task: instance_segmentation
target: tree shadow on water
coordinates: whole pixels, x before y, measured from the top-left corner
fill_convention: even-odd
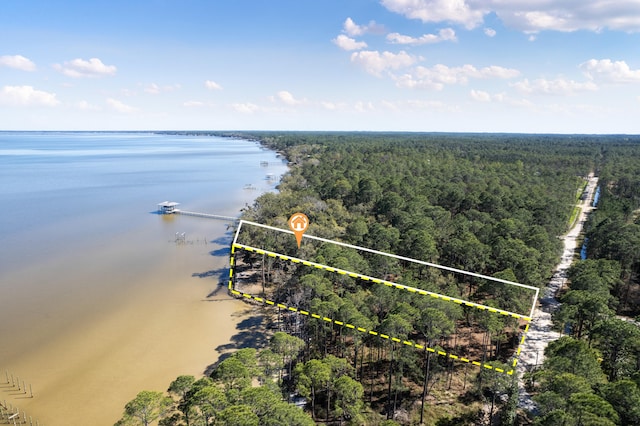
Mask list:
[[[265,334],[265,320],[262,315],[254,314],[253,315],[242,320],[235,328],[239,331],[234,335],[232,336],[229,343],[223,345],[219,345],[216,349],[217,352],[221,353],[249,347],[256,348],[260,348],[266,346],[268,342],[268,339]]]
[[[230,246],[234,236],[235,229],[229,229],[225,234],[211,241],[211,243],[220,245],[225,246]]]
[[[236,326],[237,333],[231,337],[229,343],[220,345],[215,349],[219,356],[218,361],[208,366],[205,371],[205,374],[210,375],[215,369],[220,362],[232,355],[236,350],[244,348],[254,348],[259,349],[267,346],[269,339],[265,333],[266,329],[266,320],[263,315],[253,309],[249,309],[233,315],[236,315],[244,317]]]
[[[214,289],[208,294],[204,300],[205,301],[224,301],[227,299],[217,299],[214,300],[210,299],[221,294],[223,294],[228,290],[227,285],[227,283],[220,281],[215,289]]]
[[[209,252],[210,255],[216,257],[229,257],[230,255],[230,250],[229,246],[226,246]]]
[[[220,268],[203,272],[196,272],[192,273],[192,277],[205,278],[207,278],[218,275],[222,277],[228,277],[229,275],[229,267],[225,266],[225,267]]]

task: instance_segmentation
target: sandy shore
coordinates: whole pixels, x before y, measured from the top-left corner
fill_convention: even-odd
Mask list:
[[[38,306],[29,312],[2,312],[13,319],[12,330],[5,330],[0,369],[0,399],[25,412],[41,425],[111,425],[120,417],[125,403],[143,389],[164,391],[175,377],[181,374],[200,375],[226,351],[233,349],[242,331],[241,322],[254,323],[260,319],[248,320],[252,315],[251,307],[227,295],[223,286],[228,261],[224,245],[200,242],[180,245],[168,241],[165,235],[156,235],[155,251],[141,256],[136,240],[151,237],[126,235],[104,243],[93,252],[62,254],[41,267],[17,271],[6,279],[19,279],[25,282],[49,281],[39,292],[30,287],[14,296],[20,305]],[[11,387],[2,385],[6,370],[33,386],[34,397],[30,398]],[[178,219],[209,232],[213,221],[184,217]],[[86,277],[87,269],[93,274],[89,283]],[[224,229],[222,224],[216,224],[221,235]],[[155,216],[148,220],[161,220]]]
[[[33,148],[18,156],[7,156],[2,172],[11,184],[3,186],[3,200],[12,207],[4,213],[0,249],[0,401],[22,409],[41,426],[70,425],[113,425],[122,415],[124,405],[142,390],[166,390],[171,381],[181,374],[200,375],[226,351],[256,343],[261,316],[251,315],[251,307],[226,295],[227,265],[232,233],[224,221],[185,216],[156,214],[157,203],[167,199],[179,202],[184,209],[234,217],[264,191],[274,191],[276,182],[266,178],[267,174],[279,176],[287,171],[286,164],[255,142],[232,139],[144,133],[46,133],[13,133],[3,139],[4,147],[20,149],[24,143]],[[33,388],[34,398],[5,383],[5,370]],[[177,234],[186,236],[184,243],[175,243]],[[242,190],[247,183],[258,190]]]

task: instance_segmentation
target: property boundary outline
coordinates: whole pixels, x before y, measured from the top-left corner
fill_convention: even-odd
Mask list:
[[[531,310],[528,316],[428,291],[341,269],[246,245],[237,243],[240,230],[243,223],[277,231],[293,234],[292,231],[240,219],[231,247],[228,290],[233,295],[259,302],[272,307],[282,309],[341,326],[386,339],[412,347],[425,350],[457,361],[469,363],[473,365],[509,375],[513,374],[528,331],[539,294],[539,288],[523,284],[419,260],[327,239],[309,235],[303,235],[303,237],[390,257],[461,274],[517,286],[535,291]],[[331,318],[306,311],[294,306],[290,306],[272,301],[252,294],[241,292],[235,289],[233,282],[236,249],[253,252],[288,261],[367,281],[383,284],[387,286],[438,299],[523,320],[526,324],[512,362],[511,369],[507,370],[495,367],[490,364],[472,360],[407,340],[391,336]]]

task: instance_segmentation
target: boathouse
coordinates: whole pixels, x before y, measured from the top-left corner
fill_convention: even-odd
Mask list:
[[[172,214],[176,212],[177,211],[176,207],[180,204],[176,202],[165,201],[163,202],[158,204],[158,213],[161,214]]]

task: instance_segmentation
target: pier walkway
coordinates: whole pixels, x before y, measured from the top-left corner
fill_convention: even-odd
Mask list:
[[[181,214],[183,215],[199,217],[215,219],[237,222],[240,220],[239,218],[227,216],[205,213],[195,212],[178,209],[177,207],[180,203],[169,201],[165,201],[158,204],[157,209],[158,214]]]
[[[174,209],[172,213],[191,216],[208,218],[215,219],[226,220],[234,222],[238,222],[240,220],[239,218],[220,215],[204,213],[188,211],[183,210],[179,209]]]

